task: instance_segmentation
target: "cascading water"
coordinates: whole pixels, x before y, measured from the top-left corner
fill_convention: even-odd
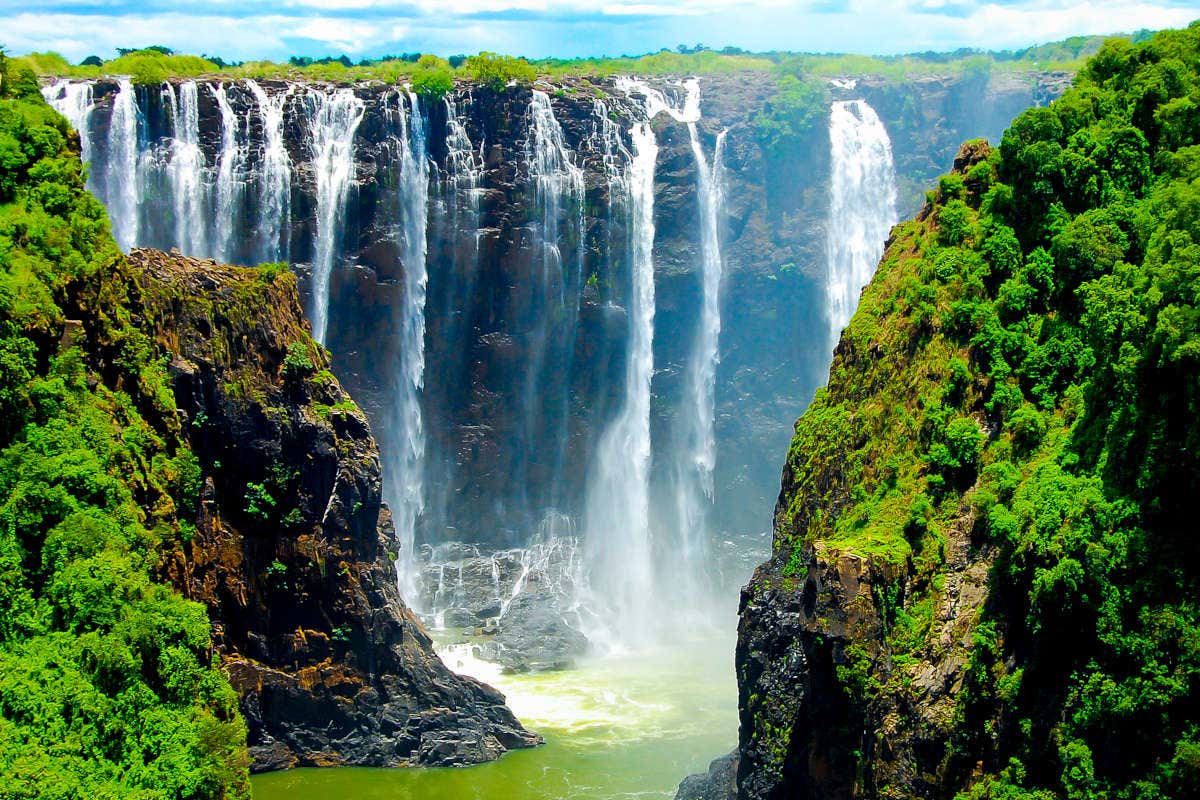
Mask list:
[[[255,98],[263,132],[263,142],[258,179],[257,202],[258,213],[255,221],[256,259],[260,262],[285,260],[288,256],[288,239],[285,234],[290,221],[291,163],[283,135],[284,109],[293,92],[293,87],[274,95],[268,95],[254,80],[247,80],[245,84]]]
[[[610,648],[638,639],[647,629],[654,606],[653,550],[649,525],[650,411],[655,301],[653,248],[654,240],[654,183],[658,144],[649,117],[634,124],[630,132],[633,145],[627,183],[630,220],[630,257],[632,284],[627,307],[629,326],[623,402],[617,415],[602,434],[592,466],[586,508],[585,540],[589,555],[589,582],[604,608],[601,629],[588,632],[591,641]],[[624,80],[617,87],[641,91],[644,85]]]
[[[429,416],[424,422],[429,431],[444,431],[452,425],[454,402],[460,396],[462,376],[468,373],[472,353],[463,343],[469,341],[478,320],[472,310],[480,275],[481,230],[480,221],[484,156],[483,140],[474,144],[468,129],[473,98],[469,91],[458,95],[448,94],[440,100],[445,115],[444,156],[439,170],[431,163],[431,202],[427,239],[429,243],[428,263],[436,264],[428,286],[426,317],[433,321],[427,336],[427,361],[435,367],[427,377],[423,403]],[[423,525],[430,530],[446,530],[446,521],[455,515],[460,498],[454,488],[458,454],[453,447],[432,447],[426,456]],[[427,109],[435,115],[438,107],[430,103]],[[431,139],[436,142],[437,134],[431,131]]]
[[[104,201],[109,210],[114,236],[122,250],[127,251],[138,244],[141,194],[140,188],[139,127],[139,114],[134,87],[129,78],[119,78],[118,92],[114,100],[108,132],[106,167],[104,171]]]
[[[420,400],[425,368],[425,311],[428,276],[426,264],[429,181],[429,161],[427,145],[427,125],[416,94],[409,90],[393,110],[388,108],[388,117],[395,120],[398,175],[398,205],[401,216],[400,237],[400,257],[404,275],[404,292],[398,318],[399,337],[397,363],[391,376],[392,410],[385,459],[385,496],[392,509],[398,548],[396,562],[401,596],[413,604],[419,597],[418,584],[419,572],[415,549],[416,524],[424,508],[424,484],[425,432]]]
[[[445,181],[447,193],[446,206],[452,229],[455,233],[467,231],[477,234],[479,211],[479,185],[482,175],[482,155],[474,149],[463,120],[459,116],[458,106],[453,97],[447,95],[443,100],[446,111],[446,170]],[[477,235],[472,235],[472,243],[475,247],[472,256],[477,256]]]
[[[830,210],[826,241],[828,314],[832,347],[853,314],[862,288],[870,281],[882,253],[889,231],[897,222],[897,184],[890,138],[880,118],[865,100],[835,101],[831,108],[829,127],[831,146]]]
[[[570,373],[568,365],[574,346],[579,309],[582,263],[584,176],[567,144],[547,93],[534,89],[531,94],[525,156],[536,201],[537,265],[539,282],[529,324],[531,341],[525,376],[524,398],[526,466],[534,460],[556,474],[560,472],[566,456]],[[569,234],[574,236],[575,246],[567,255],[563,251]],[[551,506],[561,500],[561,494],[540,499]],[[567,222],[575,224],[573,232],[562,229]]]
[[[682,572],[681,589],[692,608],[698,607],[705,597],[702,584],[709,567],[707,556],[709,535],[707,515],[714,498],[713,472],[716,460],[716,442],[714,425],[716,368],[719,360],[719,342],[721,327],[720,295],[724,265],[721,252],[720,223],[724,199],[723,157],[726,131],[718,133],[711,166],[706,157],[695,122],[689,121],[687,125],[696,168],[700,219],[702,269],[701,274],[702,300],[695,339],[686,369],[686,386],[680,415],[675,470],[676,521]]]
[[[171,114],[173,133],[167,173],[173,199],[174,217],[174,242],[185,254],[196,256],[209,256],[206,227],[208,216],[205,200],[205,160],[199,145],[198,88],[195,81],[185,81],[176,88],[170,82],[164,83],[162,93]]]
[[[225,84],[209,84],[209,88],[218,106],[221,117],[221,147],[217,162],[214,191],[214,210],[213,241],[210,249],[213,256],[222,261],[231,262],[237,259],[234,244],[235,233],[241,224],[238,208],[243,185],[246,150],[239,144],[239,121],[229,101]]]
[[[348,87],[326,92],[309,90],[303,98],[310,132],[309,144],[316,187],[316,227],[312,263],[312,308],[310,314],[313,338],[319,343],[325,344],[328,323],[330,279],[337,253],[345,202],[354,174],[354,137],[365,110],[364,102]]]
[[[48,86],[42,88],[42,93],[46,100],[61,114],[66,117],[74,129],[80,132],[82,163],[91,163],[90,117],[94,108],[94,85],[91,81],[81,82],[73,82],[67,79],[61,79]]]

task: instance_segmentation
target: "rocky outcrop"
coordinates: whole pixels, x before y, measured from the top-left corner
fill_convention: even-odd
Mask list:
[[[581,623],[575,599],[579,575],[579,556],[573,540],[564,536],[545,543],[483,555],[477,546],[454,543],[442,544],[432,550],[422,575],[419,607],[424,615],[442,627],[460,630],[481,658],[499,664],[508,672],[531,672],[568,668],[587,652],[588,640],[578,629]]]
[[[982,404],[969,380],[947,395],[952,363],[963,357],[946,338],[930,343],[931,331],[891,300],[898,287],[912,285],[920,261],[919,241],[937,238],[937,220],[930,205],[914,221],[896,227],[875,277],[835,351],[829,382],[800,421],[784,466],[775,514],[773,552],[742,591],[735,663],[740,717],[736,794],[738,800],[952,797],[968,766],[951,746],[963,725],[958,701],[967,681],[975,634],[989,597],[988,576],[996,551],[977,531],[968,480],[940,494],[922,458],[896,455],[917,446],[913,410],[957,402],[974,429]],[[965,144],[954,161],[954,171],[962,177],[991,153],[985,141]],[[931,521],[935,502],[939,507],[936,527]]]
[[[193,536],[179,551],[167,554],[160,568],[181,593],[208,606],[216,651],[241,699],[255,770],[311,765],[433,766],[471,764],[493,759],[509,749],[536,745],[541,739],[521,727],[494,688],[448,671],[433,651],[429,635],[397,594],[390,517],[380,498],[379,456],[367,420],[329,371],[329,356],[310,339],[290,273],[230,267],[150,250],[135,250],[128,257],[138,277],[138,311],[169,358],[174,394],[189,443],[198,460],[194,484],[198,509]]]
[[[736,800],[737,794],[736,780],[739,758],[737,750],[712,761],[707,772],[686,777],[677,790],[675,800]]]
[[[909,569],[833,547],[805,546],[797,578],[790,578],[786,559],[777,555],[760,567],[743,595],[736,657],[741,715],[737,798],[748,800],[789,797],[812,798],[886,797],[885,787],[899,797],[936,797],[944,790],[940,772],[955,725],[956,699],[963,685],[973,631],[986,601],[990,551],[973,548],[966,523],[949,540],[944,587],[935,605],[933,630],[919,652],[897,660],[885,638],[892,621],[884,602],[902,603],[915,591]],[[859,702],[856,680],[905,689],[876,695],[866,705]]]

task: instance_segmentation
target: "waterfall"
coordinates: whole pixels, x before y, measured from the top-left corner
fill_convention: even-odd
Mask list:
[[[275,262],[287,259],[289,239],[286,232],[290,221],[291,163],[283,135],[284,108],[293,91],[293,87],[272,96],[267,94],[254,80],[247,80],[246,85],[255,97],[263,132],[263,148],[260,159],[260,170],[258,178],[257,205],[258,212],[254,230],[257,243],[255,258],[261,262]]]
[[[164,83],[162,92],[171,114],[173,135],[167,172],[173,200],[175,229],[174,242],[184,253],[194,256],[208,256],[206,226],[208,215],[205,202],[205,185],[204,181],[205,161],[199,145],[198,90],[195,80],[179,83],[178,92],[170,82]]]
[[[654,183],[658,146],[649,118],[636,122],[630,131],[633,147],[626,185],[630,218],[630,259],[632,284],[627,306],[629,327],[623,401],[618,414],[601,435],[591,471],[586,508],[585,538],[590,557],[590,582],[606,609],[603,631],[588,638],[597,639],[618,631],[625,642],[639,637],[651,622],[650,615],[654,608],[653,551],[649,524],[650,412],[655,302],[653,247],[654,241]],[[630,81],[621,81],[627,89],[640,90],[643,85]]]
[[[877,114],[865,100],[836,101],[832,104],[829,128],[831,147],[830,211],[826,237],[827,287],[830,335],[834,346],[855,310],[861,290],[869,282],[882,255],[886,239],[892,226],[898,222],[896,207],[897,185],[891,145],[886,129]]]
[[[720,246],[720,219],[724,198],[723,154],[726,132],[717,135],[711,166],[706,158],[695,121],[687,124],[696,169],[700,218],[702,299],[693,348],[686,369],[686,387],[681,409],[675,468],[676,523],[685,580],[683,590],[696,595],[696,586],[688,586],[707,571],[707,513],[713,502],[713,473],[717,456],[714,425],[716,368],[719,360],[719,340],[721,329],[720,293],[724,266]]]
[[[135,91],[129,78],[120,78],[118,92],[114,100],[108,134],[106,167],[104,176],[105,202],[108,208],[114,236],[122,250],[127,252],[138,244],[141,193],[140,188],[140,164],[138,143],[139,113]]]
[[[52,84],[42,88],[42,94],[53,107],[68,120],[74,129],[79,132],[81,145],[81,159],[84,164],[88,164],[91,160],[90,116],[94,108],[94,82],[73,82],[68,79],[59,79]]]
[[[571,357],[574,350],[582,266],[584,176],[565,140],[562,129],[555,116],[549,95],[536,89],[531,92],[528,133],[525,146],[525,158],[536,202],[535,215],[537,250],[534,263],[539,273],[536,277],[538,289],[531,308],[529,357],[524,380],[525,447],[524,458],[527,468],[531,460],[556,475],[561,473],[567,449]],[[574,223],[575,246],[568,263],[563,251],[568,231],[562,230],[564,221]],[[562,499],[556,488],[562,482],[555,480],[551,496],[542,501],[553,506]]]
[[[364,103],[348,87],[327,92],[309,90],[304,98],[310,133],[309,143],[317,197],[316,222],[312,263],[312,307],[310,315],[314,340],[324,345],[328,326],[330,280],[339,245],[343,209],[354,172],[354,137],[365,110]]]
[[[237,255],[234,240],[241,221],[237,212],[242,186],[246,152],[238,143],[239,121],[229,101],[225,84],[209,84],[209,88],[218,106],[221,117],[221,148],[218,158],[214,191],[214,240],[211,247],[211,255],[224,262],[236,261]]]
[[[479,183],[483,174],[482,155],[474,149],[466,128],[459,116],[457,104],[450,94],[443,99],[446,110],[446,173],[447,207],[453,232],[468,230],[476,233],[479,211]],[[474,239],[475,251],[476,256],[478,242]]]
[[[412,605],[419,597],[419,572],[415,549],[416,524],[424,508],[423,473],[426,442],[420,401],[425,369],[425,310],[428,275],[426,262],[429,177],[427,126],[416,93],[407,91],[407,107],[401,99],[392,118],[396,119],[399,176],[397,191],[401,222],[400,256],[404,275],[404,292],[399,315],[398,363],[392,376],[392,415],[386,466],[386,498],[392,510],[398,548],[397,569],[401,596]]]
[[[473,143],[467,127],[471,117],[464,109],[474,102],[469,90],[460,94],[448,93],[440,100],[446,123],[441,138],[445,149],[441,169],[432,175],[427,262],[439,266],[429,278],[425,315],[431,322],[427,338],[427,360],[430,366],[425,377],[424,405],[428,415],[424,422],[427,430],[449,430],[454,424],[454,410],[462,382],[471,362],[469,343],[478,320],[473,306],[479,279],[481,246],[480,215],[484,169],[483,142]],[[423,526],[432,531],[442,529],[458,509],[455,484],[458,473],[458,453],[454,447],[431,448],[426,457]],[[438,137],[437,131],[429,130],[431,150]],[[436,106],[426,106],[432,118]]]

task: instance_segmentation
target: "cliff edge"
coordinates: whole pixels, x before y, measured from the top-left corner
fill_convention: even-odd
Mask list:
[[[329,356],[308,335],[293,277],[286,270],[244,269],[142,248],[128,255],[138,290],[138,313],[169,360],[168,369],[186,439],[202,467],[196,533],[165,561],[165,573],[182,594],[207,606],[221,663],[240,696],[255,770],[311,765],[436,766],[473,764],[493,759],[509,749],[536,745],[541,738],[521,728],[495,689],[449,671],[434,653],[429,635],[399,597],[393,563],[390,515],[381,502],[379,453],[365,417],[329,371]]]

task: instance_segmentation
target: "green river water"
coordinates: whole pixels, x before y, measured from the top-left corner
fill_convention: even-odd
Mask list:
[[[509,753],[496,762],[469,768],[409,769],[302,769],[253,777],[254,796],[259,800],[474,800],[535,800],[635,798],[672,798],[679,781],[688,774],[705,770],[710,760],[731,750],[737,742],[737,705],[733,661],[734,643],[731,623],[729,635],[699,636],[665,645],[658,649],[585,661],[572,670],[523,676],[500,675],[498,668],[471,658],[462,647],[441,651],[450,668],[481,678],[504,693],[511,708],[526,726],[543,734],[547,744],[536,749]]]

